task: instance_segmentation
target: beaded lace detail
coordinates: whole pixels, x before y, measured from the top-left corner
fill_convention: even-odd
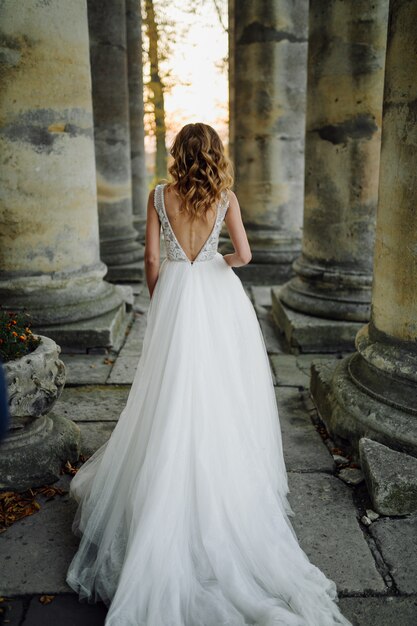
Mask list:
[[[159,217],[161,223],[165,244],[167,259],[174,261],[186,261],[192,264],[199,261],[206,261],[211,259],[216,255],[217,251],[219,237],[223,221],[229,204],[228,197],[226,190],[223,191],[217,207],[217,213],[215,222],[211,232],[208,238],[195,259],[192,262],[185,253],[178,241],[173,231],[166,212],[164,197],[164,189],[166,184],[160,184],[156,186],[154,194],[154,205]]]

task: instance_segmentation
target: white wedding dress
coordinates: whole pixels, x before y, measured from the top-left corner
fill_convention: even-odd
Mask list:
[[[72,480],[70,494],[79,502],[72,529],[82,540],[67,572],[67,583],[87,602],[102,600],[109,606],[105,626],[239,626],[250,624],[266,626],[352,626],[339,610],[336,585],[311,563],[300,546],[288,517],[294,514],[287,500],[288,488],[277,406],[267,353],[255,311],[237,275],[217,250],[219,235],[228,204],[225,191],[217,207],[217,217],[210,236],[193,263],[186,256],[170,226],[164,204],[163,185],[155,187],[155,205],[161,221],[167,255],[161,264],[159,277],[150,302],[142,352],[127,403],[109,440],[84,463]]]

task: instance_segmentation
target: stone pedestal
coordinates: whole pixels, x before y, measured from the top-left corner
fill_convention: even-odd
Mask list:
[[[289,350],[294,354],[305,353],[319,353],[348,352],[352,350],[352,345],[355,335],[361,327],[360,323],[349,320],[333,320],[326,318],[314,317],[298,311],[292,310],[283,303],[279,296],[284,286],[280,286],[271,288],[272,316],[276,325],[285,336]]]
[[[142,53],[141,6],[139,0],[126,0],[126,28],[129,100],[130,142],[132,181],[132,201],[134,225],[139,234],[139,240],[144,241],[145,237],[148,191],[148,184],[145,159],[144,132],[144,105],[143,86]]]
[[[60,347],[48,337],[40,336],[41,341],[34,351],[18,359],[9,361],[4,364],[11,421],[11,426],[5,438],[1,443],[0,466],[0,488],[19,491],[38,486],[58,480],[61,466],[67,461],[77,462],[80,452],[80,428],[72,421],[59,415],[51,419],[48,414],[61,394],[65,381],[65,365],[59,358]]]
[[[87,14],[84,1],[78,0],[70,3],[60,0],[48,4],[27,0],[24,11],[17,10],[12,3],[2,3],[0,20],[3,40],[2,69],[2,96],[0,106],[1,199],[0,204],[0,302],[14,311],[25,307],[32,317],[34,330],[50,336],[48,329],[53,328],[54,339],[61,345],[65,345],[61,335],[61,326],[82,323],[90,330],[88,347],[100,345],[101,338],[96,333],[96,319],[106,314],[111,325],[113,319],[123,317],[126,309],[124,299],[114,286],[102,280],[108,269],[100,259],[93,132]],[[66,332],[70,346],[76,347],[80,338],[77,328]]]
[[[312,0],[310,4],[306,136],[305,194],[302,254],[293,264],[296,275],[281,289],[280,298],[283,305],[276,313],[277,318],[285,317],[287,326],[296,324],[292,311],[306,315],[306,324],[314,324],[314,318],[325,318],[334,331],[329,335],[326,330],[321,339],[324,348],[338,350],[337,328],[351,327],[350,347],[354,350],[354,337],[359,324],[368,320],[372,279],[372,261],[377,197],[383,84],[388,0],[376,3],[369,0],[328,1]]]
[[[143,277],[143,247],[137,240],[138,234],[133,225],[132,194],[132,181],[130,137],[129,104],[125,4],[125,0],[88,0],[88,22],[90,37],[90,51],[94,121],[94,132],[101,257],[108,267],[107,279],[112,280],[140,281]]]
[[[376,440],[395,450],[417,457],[417,214],[417,179],[415,173],[417,154],[416,102],[417,98],[417,4],[401,0],[391,3],[389,20],[384,97],[381,162],[372,296],[371,319],[356,335],[356,353],[324,372],[316,364],[312,382],[312,393],[321,415],[331,431],[347,439],[357,453],[359,438],[363,436]]]
[[[243,0],[229,13],[232,21],[230,25],[231,88],[230,125],[235,171],[235,191],[238,197],[253,256],[252,262],[238,273],[242,278],[251,282],[278,283],[292,275],[291,264],[300,251],[303,198],[304,164],[303,154],[304,140],[308,1],[275,0],[268,2],[261,0]]]

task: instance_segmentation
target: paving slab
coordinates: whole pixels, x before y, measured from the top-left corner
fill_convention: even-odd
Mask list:
[[[270,315],[270,309],[261,305],[254,303],[253,302],[253,306],[257,315],[258,319],[258,321],[266,319],[268,319]]]
[[[0,605],[0,624],[6,626],[20,626],[24,612],[24,604],[30,602],[30,599],[26,600],[22,598],[4,598]]]
[[[270,358],[273,370],[277,381],[277,385],[282,386],[287,386],[307,388],[309,387],[310,378],[308,372],[302,371],[298,366],[296,356],[288,354],[271,354]]]
[[[334,464],[332,457],[313,424],[305,406],[305,401],[303,396],[297,389],[277,387],[276,393],[282,436],[285,463],[288,470],[317,471],[333,472]]]
[[[339,593],[360,593],[385,592],[386,588],[383,578],[377,570],[373,556],[359,525],[352,499],[352,489],[335,477],[324,473],[305,473],[289,472],[289,501],[295,513],[291,520],[301,546],[312,562],[336,583]]]
[[[272,318],[270,311],[263,315],[259,315],[259,309],[257,312],[258,316],[258,320],[261,327],[266,347],[268,354],[280,354],[286,351],[285,342],[285,337],[281,334],[279,332]]]
[[[56,414],[77,421],[104,421],[117,421],[127,401],[130,389],[123,385],[91,385],[93,386],[69,387],[65,387],[59,399],[52,410],[51,415]]]
[[[139,355],[129,355],[125,356],[119,356],[116,361],[110,375],[107,380],[107,384],[129,385],[133,382],[139,359]]]
[[[147,288],[141,291],[140,294],[135,296],[134,299],[133,310],[138,313],[146,313],[149,307],[150,299],[149,293]]]
[[[7,576],[2,575],[0,592],[2,596],[29,594],[54,594],[71,591],[65,580],[67,568],[77,548],[79,540],[72,534],[71,527],[76,508],[76,502],[67,495],[56,497],[52,500],[44,502],[38,512],[16,522],[0,535],[0,571],[7,572]]]
[[[146,329],[147,315],[144,313],[136,316],[134,322],[131,326],[125,342],[118,356],[120,358],[126,356],[135,356],[137,357],[141,354],[143,341]]]
[[[110,373],[113,366],[109,361],[115,361],[116,355],[109,355],[70,354],[61,354],[60,357],[66,367],[66,387],[75,385],[104,384]]]
[[[380,518],[371,524],[369,531],[374,538],[379,548],[393,578],[400,592],[405,593],[417,593],[417,513],[404,518]]]
[[[378,597],[342,597],[338,602],[344,616],[352,622],[353,626],[416,626],[417,622],[417,597],[376,596]]]
[[[251,289],[252,290],[253,300],[255,304],[265,307],[272,307],[271,290],[271,286],[267,285],[258,286],[254,284]],[[275,287],[278,288],[278,286]]]
[[[92,454],[108,440],[117,422],[78,422],[78,425],[81,431],[81,439],[80,444],[81,450],[81,454],[87,457],[91,456]]]
[[[85,602],[79,602],[77,594],[69,594],[55,597],[49,604],[42,604],[36,596],[32,598],[27,614],[22,626],[103,626],[107,612],[107,607],[101,602],[94,604],[89,604]]]

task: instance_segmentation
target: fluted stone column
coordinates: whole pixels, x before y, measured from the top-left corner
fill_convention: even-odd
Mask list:
[[[129,93],[128,88],[125,0],[88,0],[88,19],[90,38],[90,51],[94,121],[94,131],[99,219],[101,257],[109,269],[107,277],[111,280],[140,280],[143,275],[143,247],[137,240],[138,234],[133,225],[132,194],[132,177],[130,153]]]
[[[310,0],[306,135],[305,196],[302,253],[293,265],[297,275],[273,294],[273,314],[278,325],[285,333],[294,350],[304,351],[353,349],[355,335],[361,323],[369,319],[369,314],[380,148],[380,135],[388,4],[388,0],[377,2],[370,0],[327,0]]]
[[[27,0],[24,10],[17,10],[13,2],[0,3],[3,50],[1,57],[0,142],[1,163],[0,236],[0,303],[12,310],[21,310],[24,306],[32,317],[35,331],[54,339],[60,346],[83,349],[116,344],[123,335],[126,307],[119,289],[102,280],[108,268],[100,259],[96,188],[87,13],[84,0],[60,0],[44,3]]]
[[[388,33],[382,131],[382,145],[372,297],[371,320],[359,332],[356,338],[357,352],[340,362],[337,367],[314,365],[312,389],[315,400],[324,419],[330,430],[351,443],[357,453],[359,437],[364,436],[374,439],[395,449],[417,456],[417,181],[416,173],[417,153],[417,17],[417,4],[406,0],[391,1]]]
[[[129,104],[130,138],[132,181],[132,199],[134,222],[135,229],[139,232],[140,239],[144,241],[146,225],[146,217],[148,190],[145,156],[144,134],[144,106],[143,85],[142,54],[141,5],[139,0],[126,0],[126,21],[128,76]]]
[[[231,38],[232,79],[231,126],[235,171],[235,190],[239,200],[253,255],[251,263],[237,273],[252,282],[276,283],[292,274],[291,263],[300,251],[303,197],[304,165],[303,154],[304,138],[308,0],[242,0],[230,14],[233,21],[230,26],[233,34]]]

